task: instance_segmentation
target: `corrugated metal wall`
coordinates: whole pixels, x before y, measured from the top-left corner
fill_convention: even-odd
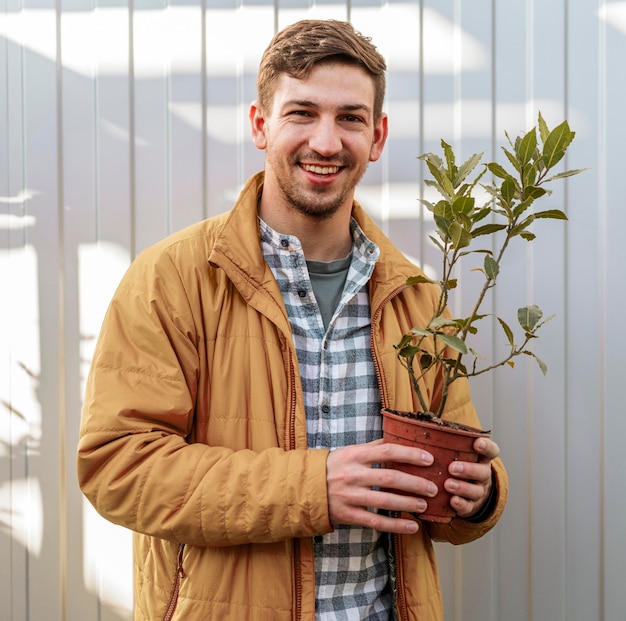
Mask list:
[[[191,222],[228,209],[245,178],[263,164],[248,137],[247,106],[253,98],[257,60],[275,29],[306,16],[347,19],[373,38],[388,60],[390,137],[384,158],[368,171],[358,197],[401,248],[428,266],[436,258],[427,241],[431,223],[417,210],[421,173],[416,156],[446,139],[464,156],[484,149],[488,158],[497,157],[507,129],[512,135],[534,126],[539,109],[551,126],[567,117],[578,134],[567,167],[592,169],[556,187],[550,206],[566,209],[570,223],[543,223],[534,246],[518,245],[510,254],[492,309],[507,317],[521,304],[536,303],[556,316],[535,348],[550,368],[545,379],[530,362],[474,383],[474,395],[485,425],[493,428],[511,475],[511,502],[499,527],[479,542],[461,548],[439,547],[447,621],[619,621],[626,618],[626,463],[619,443],[626,430],[621,393],[626,357],[626,342],[621,318],[626,299],[626,214],[622,189],[626,135],[626,3],[591,0],[422,0],[322,2],[298,0],[134,0],[0,0],[0,519],[0,620],[78,621],[131,619],[131,558],[129,533],[104,523],[83,501],[75,483],[74,458],[83,384],[100,321],[112,291],[131,258],[144,247]],[[500,338],[487,329],[482,339],[487,351],[498,349]],[[454,296],[460,306],[472,292],[468,281]]]

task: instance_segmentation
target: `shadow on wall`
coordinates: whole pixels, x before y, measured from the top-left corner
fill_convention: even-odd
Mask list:
[[[64,230],[58,233],[57,144],[56,94],[43,90],[56,81],[56,17],[54,9],[5,10],[0,26],[0,40],[10,62],[19,59],[9,80],[16,79],[20,87],[10,91],[8,144],[19,156],[0,169],[0,289],[3,293],[0,319],[0,602],[12,601],[12,610],[25,611],[27,598],[41,595],[40,589],[56,589],[56,582],[28,582],[29,567],[35,575],[56,575],[63,558],[67,563],[69,605],[86,610],[106,609],[106,616],[129,620],[132,595],[130,534],[101,520],[82,497],[75,483],[74,455],[83,386],[99,326],[109,300],[137,244],[138,249],[168,232],[151,226],[150,219],[168,220],[171,229],[229,208],[247,171],[239,161],[249,144],[244,101],[253,99],[255,65],[274,28],[274,2],[234,11],[229,0],[222,9],[206,12],[206,98],[199,94],[202,43],[198,7],[178,3],[163,11],[135,11],[135,101],[143,113],[136,116],[136,135],[131,136],[128,123],[128,42],[118,34],[128,32],[127,2],[109,3],[95,11],[63,11],[61,22],[64,93],[98,93],[99,100],[74,98],[65,105],[71,131],[64,135]],[[420,220],[417,157],[421,149],[438,150],[438,140],[454,129],[459,109],[447,95],[452,74],[490,75],[490,61],[479,39],[459,29],[439,11],[423,8],[426,57],[421,60],[433,96],[422,103],[415,78],[419,69],[418,4],[387,2],[384,20],[378,7],[351,8],[354,25],[372,37],[390,60],[388,107],[393,120],[387,151],[388,163],[383,190],[379,169],[367,174],[359,195],[362,204],[403,250],[413,250],[416,236],[426,240],[432,223]],[[462,133],[467,143],[491,139],[492,101],[477,96],[463,101]],[[498,126],[513,130],[526,118],[528,102],[498,102]],[[345,6],[338,3],[330,8],[280,11],[280,27],[303,17],[345,18]],[[602,4],[599,17],[626,35],[626,2]],[[127,180],[131,140],[138,161],[135,204],[129,207]],[[208,169],[193,177],[194,170],[186,145],[205,146]],[[131,240],[126,224],[131,208],[144,215],[141,241]],[[157,213],[146,187],[164,183],[163,213]],[[548,117],[561,115],[562,102],[533,102]],[[463,40],[461,65],[452,55],[453,41]],[[585,121],[572,109],[571,123],[584,133]],[[202,174],[209,189],[208,206],[202,204]],[[29,140],[28,148],[15,128],[24,126]],[[37,70],[48,76],[47,86],[39,84]],[[168,153],[182,136],[182,151]],[[24,92],[20,74],[30,71]],[[44,178],[26,150],[49,176]],[[59,368],[59,351],[63,351],[63,369]],[[66,536],[69,550],[59,549]],[[30,101],[17,101],[25,91]],[[25,177],[34,187],[22,188]],[[428,263],[428,252],[417,260]]]

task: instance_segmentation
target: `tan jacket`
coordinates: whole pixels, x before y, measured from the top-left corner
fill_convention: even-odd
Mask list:
[[[276,281],[261,255],[256,207],[263,180],[261,173],[249,181],[231,212],[189,227],[148,249],[130,266],[111,303],[102,328],[86,389],[78,456],[79,482],[85,494],[104,518],[135,531],[135,618],[143,621],[170,618],[185,620],[280,621],[314,619],[315,592],[312,536],[330,532],[325,471],[327,450],[307,450],[304,401],[290,326]],[[417,408],[406,374],[395,357],[393,345],[408,328],[425,323],[434,303],[434,286],[404,287],[405,279],[416,272],[355,203],[353,213],[366,235],[382,249],[370,283],[373,352],[384,406],[405,410]],[[398,607],[401,620],[442,621],[441,598],[431,538],[463,543],[481,536],[495,525],[506,503],[507,477],[500,460],[493,462],[499,496],[496,511],[479,525],[457,518],[449,525],[424,525],[416,535],[396,537]],[[456,382],[446,416],[479,426],[466,384]]]

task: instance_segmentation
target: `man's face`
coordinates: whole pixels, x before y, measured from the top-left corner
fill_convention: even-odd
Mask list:
[[[317,65],[306,80],[299,80],[282,74],[276,89],[271,110],[266,112],[253,103],[250,114],[253,138],[256,146],[266,151],[264,198],[281,207],[293,208],[305,215],[319,219],[327,218],[343,207],[351,209],[354,189],[370,162],[379,158],[387,136],[387,120],[385,114],[374,124],[374,82],[361,67],[347,64],[334,63]]]

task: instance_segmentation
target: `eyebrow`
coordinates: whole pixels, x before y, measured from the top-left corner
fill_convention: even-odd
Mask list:
[[[339,109],[346,112],[361,111],[367,112],[371,112],[371,108],[364,104],[345,104],[340,106],[339,105]],[[284,103],[287,106],[291,106],[289,105],[297,106],[313,108],[318,109],[319,105],[312,101],[308,100],[290,100]]]

